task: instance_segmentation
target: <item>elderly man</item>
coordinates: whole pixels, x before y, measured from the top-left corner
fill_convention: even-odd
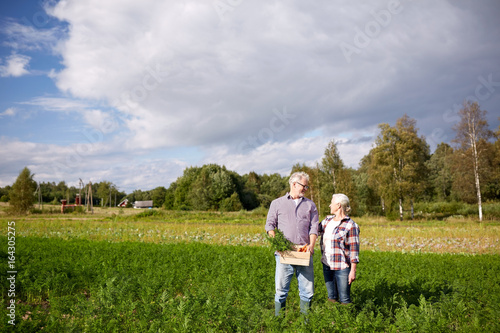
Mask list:
[[[293,243],[297,245],[307,245],[309,252],[313,253],[318,233],[318,225],[319,221],[317,208],[313,201],[304,197],[305,192],[308,190],[309,176],[303,172],[296,172],[289,177],[290,191],[285,195],[272,201],[267,217],[265,228],[266,232],[272,237],[274,237],[276,228],[282,231],[285,237]],[[291,281],[295,272],[297,277],[300,300],[300,308],[302,313],[306,314],[309,308],[314,292],[314,272],[312,254],[310,261],[309,266],[302,266],[286,264],[280,264],[280,253],[275,253],[276,266],[275,277],[275,315],[278,316],[281,309],[285,308]]]

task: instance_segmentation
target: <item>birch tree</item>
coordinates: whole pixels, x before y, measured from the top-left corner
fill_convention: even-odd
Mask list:
[[[491,131],[489,130],[486,118],[486,111],[481,109],[477,102],[464,101],[463,106],[459,113],[461,120],[453,128],[457,134],[453,141],[458,144],[461,154],[471,156],[472,163],[472,167],[476,192],[478,207],[479,220],[482,221],[482,199],[481,195],[480,164],[480,158],[483,151],[482,147],[493,135]]]

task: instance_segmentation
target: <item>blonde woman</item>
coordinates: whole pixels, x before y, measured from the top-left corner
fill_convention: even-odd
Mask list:
[[[319,233],[321,236],[321,246],[324,282],[325,280],[329,301],[334,303],[339,302],[343,304],[347,304],[352,303],[350,295],[350,288],[351,284],[356,278],[356,270],[359,259],[359,227],[348,215],[351,209],[349,199],[345,194],[333,194],[330,206],[330,211],[332,215],[326,217],[319,225]]]

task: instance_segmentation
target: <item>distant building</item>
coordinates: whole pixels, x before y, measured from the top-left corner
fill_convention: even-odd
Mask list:
[[[133,207],[136,208],[153,208],[153,200],[150,200],[146,201],[135,201]]]
[[[128,199],[125,199],[123,200],[119,203],[117,207],[126,207],[128,203]]]

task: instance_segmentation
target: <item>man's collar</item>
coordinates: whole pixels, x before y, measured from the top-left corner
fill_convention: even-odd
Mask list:
[[[286,197],[289,199],[295,200],[303,198],[304,197],[299,197],[295,199],[293,198],[289,192],[287,192]]]

